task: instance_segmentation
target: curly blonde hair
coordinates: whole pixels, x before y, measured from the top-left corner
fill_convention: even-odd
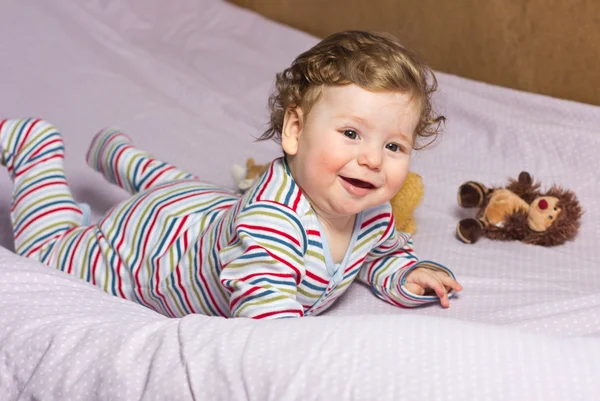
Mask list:
[[[368,91],[396,91],[410,94],[419,107],[420,117],[416,130],[415,149],[422,148],[416,146],[418,138],[434,137],[426,146],[435,140],[446,117],[434,114],[431,97],[437,88],[437,81],[431,69],[420,61],[393,36],[388,34],[360,31],[344,31],[329,36],[307,51],[299,55],[289,68],[277,74],[275,89],[268,100],[271,114],[269,127],[258,140],[272,139],[280,143],[284,118],[286,110],[300,106],[306,116],[319,98],[325,85],[341,85],[354,84]]]

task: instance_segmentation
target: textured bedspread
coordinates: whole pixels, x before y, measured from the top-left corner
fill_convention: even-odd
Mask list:
[[[451,266],[465,289],[446,311],[436,305],[411,310],[395,308],[375,298],[366,287],[356,284],[322,317],[265,322],[189,316],[170,320],[140,306],[113,297],[88,284],[12,254],[9,216],[11,186],[7,174],[0,174],[0,246],[0,287],[0,399],[109,400],[113,399],[288,400],[300,399],[479,400],[591,400],[599,398],[600,356],[600,185],[600,108],[503,89],[439,73],[440,89],[435,102],[448,119],[447,129],[435,145],[415,154],[412,169],[423,176],[427,194],[417,213],[419,230],[414,240],[419,255]],[[229,167],[252,156],[261,163],[281,154],[275,143],[254,143],[268,119],[266,101],[276,72],[286,67],[297,54],[316,43],[316,39],[218,0],[168,2],[100,0],[29,1],[5,0],[0,13],[0,117],[38,116],[52,121],[62,130],[67,148],[66,171],[77,200],[91,204],[95,218],[127,196],[84,165],[84,152],[93,134],[107,125],[120,126],[139,146],[211,182],[232,188]],[[482,240],[474,245],[464,245],[454,238],[455,223],[468,214],[456,206],[456,190],[463,181],[476,180],[489,185],[501,185],[525,169],[547,187],[556,182],[576,191],[586,212],[578,239],[561,247],[547,248]]]

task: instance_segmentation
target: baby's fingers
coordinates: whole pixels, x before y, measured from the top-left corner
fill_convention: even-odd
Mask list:
[[[438,277],[442,282],[444,286],[448,289],[451,289],[457,292],[462,291],[463,287],[455,280],[451,277],[445,274],[442,276],[438,276]]]
[[[441,305],[446,308],[450,306],[449,301],[448,295],[445,287],[442,283],[441,281],[435,280],[436,281],[432,281],[429,287],[434,290],[436,294],[440,300]]]
[[[406,289],[407,290],[411,293],[419,296],[424,295],[425,291],[420,285],[413,283],[407,283],[404,285]]]
[[[416,277],[418,284],[425,289],[430,289],[434,291],[436,295],[440,300],[441,305],[444,307],[449,307],[449,301],[446,289],[440,277],[432,272],[428,271],[423,271],[423,274]]]

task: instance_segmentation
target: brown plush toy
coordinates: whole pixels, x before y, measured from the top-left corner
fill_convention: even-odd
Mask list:
[[[246,162],[245,168],[237,164],[233,165],[231,169],[231,173],[240,193],[242,193],[249,189],[262,175],[268,168],[269,164],[256,164],[253,158],[249,158]]]
[[[476,217],[461,220],[457,227],[457,235],[460,240],[466,243],[474,243],[482,236],[496,240],[516,240],[530,244],[546,246],[555,246],[574,239],[579,229],[582,209],[574,193],[555,185],[543,194],[540,190],[540,184],[534,181],[528,172],[521,172],[517,180],[511,179],[508,186],[489,189],[481,183],[470,181],[460,186],[458,193],[458,202],[460,206],[467,208],[479,208]]]

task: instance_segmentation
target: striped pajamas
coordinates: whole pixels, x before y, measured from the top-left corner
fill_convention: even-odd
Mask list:
[[[437,301],[436,296],[415,296],[403,287],[405,275],[416,267],[426,267],[452,273],[445,267],[430,261],[419,261],[413,250],[410,235],[395,232],[390,204],[385,204],[357,215],[352,239],[343,261],[339,264],[333,263],[322,227],[308,201],[295,183],[284,159],[276,159],[254,187],[240,197],[220,188],[201,182],[196,178],[135,148],[127,137],[118,131],[104,130],[95,136],[86,157],[88,164],[111,182],[129,191],[133,196],[114,207],[95,224],[85,226],[83,209],[72,198],[63,170],[64,147],[59,132],[44,120],[0,120],[1,157],[14,183],[11,214],[16,252],[21,255],[32,258],[95,284],[111,294],[140,303],[168,316],[182,316],[192,313],[230,317],[271,318],[294,317],[318,314],[328,308],[356,278],[370,286],[376,296],[394,305],[411,306]]]

